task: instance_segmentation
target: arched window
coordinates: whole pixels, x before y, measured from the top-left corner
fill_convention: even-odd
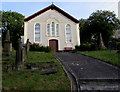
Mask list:
[[[60,25],[56,24],[56,36],[59,36],[59,26]]]
[[[66,26],[66,42],[71,42],[71,27],[68,23]]]
[[[35,42],[40,42],[40,24],[38,23],[36,24],[35,25]]]
[[[50,24],[47,24],[47,36],[50,36]]]
[[[51,26],[52,28],[52,36],[55,36],[55,25],[53,21]]]

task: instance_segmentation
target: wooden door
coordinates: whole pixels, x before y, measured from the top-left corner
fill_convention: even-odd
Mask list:
[[[49,46],[51,47],[52,51],[50,52],[57,52],[58,50],[58,40],[49,40]]]

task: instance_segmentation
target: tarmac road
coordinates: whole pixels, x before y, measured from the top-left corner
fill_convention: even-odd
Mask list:
[[[65,65],[63,66],[67,66],[67,70],[73,74],[77,81],[80,86],[81,84],[80,89],[87,90],[93,90],[91,89],[98,90],[119,90],[119,88],[120,84],[118,82],[120,78],[120,70],[119,68],[104,62],[100,60],[96,59],[86,56],[74,53],[66,52],[58,52],[57,54],[56,52],[56,57]]]

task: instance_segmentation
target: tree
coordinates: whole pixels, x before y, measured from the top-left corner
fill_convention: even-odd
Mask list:
[[[92,35],[89,29],[89,27],[88,20],[86,19],[80,19],[79,25],[80,29],[80,37],[81,43],[84,43],[91,42],[91,35]]]
[[[16,12],[6,11],[0,11],[0,14],[2,14],[2,29],[1,27],[2,31],[2,42],[4,43],[6,31],[9,30],[10,32],[10,39],[14,48],[16,48],[17,44],[18,37],[19,39],[22,34],[23,36],[24,30],[24,25],[23,27],[24,20],[23,22],[24,16],[21,14]]]
[[[95,38],[96,40],[97,38],[97,43],[99,47],[100,37],[100,33],[101,35],[101,36],[105,45],[107,46],[108,44],[108,42],[111,38],[114,32],[114,30],[118,29],[120,26],[120,22],[116,17],[116,16],[113,12],[107,11],[98,10],[98,11],[92,13],[88,19],[87,18],[89,29],[87,30],[91,29],[90,30],[92,34]]]

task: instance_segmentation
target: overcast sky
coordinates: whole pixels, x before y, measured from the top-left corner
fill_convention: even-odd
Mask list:
[[[9,3],[8,0],[2,0],[1,6],[2,5],[1,9],[5,11],[9,11],[9,10],[21,13],[22,14],[26,17],[27,17],[40,10],[50,5],[51,5],[52,2],[54,2],[54,4],[60,8],[74,17],[78,19],[84,18],[85,19],[89,17],[91,13],[95,12],[97,10],[108,10],[114,12],[118,17],[118,1],[120,0],[107,0],[109,1],[102,0],[99,2],[97,2],[98,0],[97,1],[93,0],[89,0],[89,2],[86,0],[84,0],[84,2],[80,0],[74,0],[74,3],[73,0],[69,1],[68,0],[64,0],[64,2],[57,2],[54,0],[46,0],[49,2],[40,2],[44,0],[42,0],[38,2],[38,0],[34,0],[34,1],[32,0],[28,2],[23,2],[27,0],[22,1],[24,0],[19,0],[16,2],[15,2],[16,0],[9,0]]]

